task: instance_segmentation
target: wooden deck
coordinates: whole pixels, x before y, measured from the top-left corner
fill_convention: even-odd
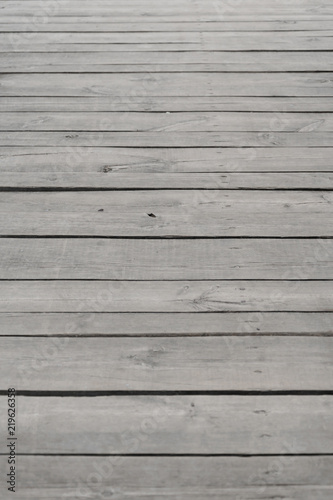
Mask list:
[[[23,500],[89,499],[94,500],[331,500],[333,496],[333,49],[333,2],[328,0],[100,0],[0,1],[0,132],[0,257],[0,391],[0,498]],[[17,428],[16,496],[7,491],[7,388],[17,389]]]

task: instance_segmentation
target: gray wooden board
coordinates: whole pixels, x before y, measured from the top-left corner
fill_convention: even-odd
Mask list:
[[[0,238],[0,260],[2,264],[0,279],[75,279],[168,280],[279,279],[333,279],[333,239],[326,239],[311,240],[297,239],[206,239],[194,241],[190,239],[152,239],[39,239],[8,239]]]
[[[185,338],[80,338],[30,338],[0,337],[0,367],[1,391],[10,387],[32,391],[228,391],[300,391],[304,390],[331,391],[333,383],[333,337],[241,337],[223,337]],[[200,434],[206,430],[200,427]]]
[[[267,172],[299,172],[310,172],[318,174],[316,178],[320,178],[320,172],[333,172],[333,151],[332,147],[320,148],[264,148],[153,148],[132,148],[96,147],[87,145],[80,147],[71,146],[53,147],[1,147],[0,152],[0,160],[1,182],[6,181],[5,173],[11,173],[17,182],[22,182],[14,177],[16,173],[24,174],[33,173],[45,174],[58,173],[66,174],[77,173],[83,177],[87,173],[103,174],[103,183],[112,182],[112,174],[153,174],[150,178],[157,178],[157,173],[184,173],[188,174],[203,173],[208,179],[208,173]],[[188,175],[188,183],[192,177]],[[35,175],[35,182],[39,178]],[[305,179],[300,176],[296,179]]]
[[[309,21],[295,20],[260,21],[240,22],[227,20],[210,22],[179,22],[176,20],[173,22],[150,22],[146,20],[143,22],[122,22],[118,23],[113,20],[112,16],[104,17],[93,15],[88,17],[70,16],[62,16],[54,15],[48,19],[48,23],[38,23],[37,19],[33,22],[25,16],[15,15],[17,16],[6,16],[7,23],[0,22],[0,33],[27,33],[26,39],[33,37],[35,33],[44,32],[126,32],[211,32],[268,31],[268,32],[277,31],[324,31],[333,29],[333,24],[332,20],[307,20]]]
[[[46,131],[22,131],[18,132],[10,131],[1,133],[0,140],[0,146],[8,146],[15,147],[28,146],[43,147],[48,146],[55,147],[59,146],[86,147],[120,147],[124,148],[155,147],[186,147],[190,148],[203,147],[232,147],[236,148],[245,147],[330,147],[333,143],[333,132],[300,131],[288,132],[211,132],[163,132],[159,131],[129,132],[115,132],[93,131],[89,132],[71,131],[60,132]]]
[[[322,132],[333,132],[333,113],[275,113],[234,112],[188,112],[166,113],[133,112],[129,114],[120,112],[88,112],[82,111],[77,113],[17,112],[2,112],[0,119],[0,131],[95,131],[140,132],[212,132],[216,131],[227,132],[231,131],[242,132],[297,132],[301,133]]]
[[[179,97],[175,96],[171,97],[141,96],[132,95],[127,97],[123,96],[112,99],[101,94],[82,97],[60,97],[14,96],[0,97],[1,106],[3,111],[50,112],[68,112],[91,111],[95,112],[120,111],[132,112],[149,111],[162,111],[166,112],[179,111],[185,112],[204,111],[227,111],[275,112],[279,113],[292,112],[333,112],[333,100],[328,97],[260,97],[251,96],[247,97],[228,97],[200,96],[196,97],[186,96]]]
[[[64,96],[111,96],[115,100],[119,97],[128,97],[131,103],[131,96],[145,97],[148,101],[151,97],[155,96],[201,96],[205,95],[212,96],[265,96],[272,97],[277,96],[298,97],[305,96],[324,97],[333,95],[332,80],[332,73],[251,73],[247,74],[245,79],[243,73],[195,73],[195,77],[191,73],[178,74],[168,73],[151,75],[134,73],[118,74],[87,74],[83,75],[73,74],[45,74],[42,78],[37,74],[4,74],[1,78],[0,96]],[[48,47],[43,43],[44,50],[49,51]],[[106,51],[107,45],[102,45]]]
[[[332,36],[333,30],[327,31],[309,31],[305,33],[299,31],[282,33],[276,32],[200,32],[150,32],[104,33],[98,32],[70,33],[66,32],[52,33],[35,32],[31,38],[32,45],[44,44],[48,45],[51,53],[53,44],[82,44],[87,45],[92,44],[119,45],[111,49],[116,51],[125,45],[142,44],[162,44],[170,46],[170,50],[174,50],[172,44],[189,44],[189,50],[195,50],[199,49],[212,51],[216,50],[239,51],[266,50],[297,51],[312,50],[310,51],[332,50],[333,46]],[[19,34],[0,33],[0,44],[11,43],[15,51],[19,50],[20,46],[26,45],[29,47],[30,42]]]
[[[64,456],[20,456],[18,462],[18,490],[22,498],[29,500],[59,500],[59,496],[66,498],[74,498],[79,495],[91,500],[103,496],[113,496],[120,500],[128,500],[134,497],[143,500],[172,500],[180,498],[186,500],[201,500],[205,498],[212,500],[233,500],[237,497],[247,500],[265,500],[269,494],[279,498],[292,498],[296,500],[331,500],[333,493],[332,477],[333,473],[333,460],[331,456],[315,456],[217,457],[131,457],[109,456],[104,457]],[[6,485],[3,475],[0,479],[0,486],[4,500],[9,500],[14,496],[11,492],[6,495]],[[0,456],[1,469],[6,470],[6,457]]]
[[[120,454],[248,454],[331,454],[333,449],[333,438],[331,430],[333,425],[333,396],[243,396],[126,396],[90,397],[18,397],[20,420],[20,454]],[[7,406],[7,397],[0,397],[0,412],[3,416]],[[3,417],[0,424],[1,434],[6,435],[6,422]]]
[[[69,192],[12,192],[2,193],[0,203],[1,236],[30,236],[99,236],[118,237],[122,236],[151,237],[244,237],[250,236],[279,237],[312,237],[333,236],[333,213],[332,209],[333,193],[329,191],[271,191],[203,190],[169,190],[159,191],[151,191]]]
[[[20,189],[29,190],[43,189],[60,190],[92,190],[96,189],[105,190],[150,189],[226,189],[230,190],[245,189],[272,190],[276,189],[327,190],[333,190],[333,174],[329,173],[233,173],[227,173],[223,175],[214,173],[153,173],[129,173],[115,172],[110,175],[111,167],[105,167],[108,172],[88,173],[54,173],[50,172],[40,173],[13,173],[1,172],[0,183],[0,190],[16,190]]]
[[[176,313],[195,312],[239,312],[244,311],[275,312],[333,312],[332,281],[304,281],[274,280],[250,281],[246,280],[230,281],[99,281],[70,280],[42,281],[32,281],[0,281],[0,312],[88,312],[92,314],[100,312],[172,312]]]
[[[190,313],[100,313],[78,312],[80,313],[0,313],[0,328],[1,336],[105,336],[185,336],[189,335],[200,336],[240,335],[319,336],[333,336],[333,313],[260,312],[212,313],[208,314],[198,312]]]
[[[57,73],[64,72],[68,73],[83,72],[89,73],[94,72],[98,73],[146,72],[234,72],[265,71],[269,72],[298,71],[333,71],[332,59],[329,52],[289,52],[287,58],[283,52],[225,52],[221,51],[211,52],[206,51],[164,52],[162,58],[160,52],[154,52],[68,52],[58,53],[54,52],[28,53],[11,52],[10,54],[0,53],[0,64],[4,73]]]

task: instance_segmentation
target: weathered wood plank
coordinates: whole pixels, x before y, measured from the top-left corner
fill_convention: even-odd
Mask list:
[[[165,113],[133,112],[129,115],[121,112],[88,112],[82,111],[77,113],[15,112],[2,112],[0,122],[0,131],[97,131],[142,132],[146,131],[153,132],[212,132],[217,131],[226,132],[230,131],[243,132],[298,132],[302,133],[313,132],[333,132],[333,113],[277,113],[229,112],[190,112]]]
[[[4,73],[58,73],[62,72],[69,73],[83,72],[90,73],[157,72],[240,72],[259,71],[263,72],[290,71],[333,71],[332,59],[329,52],[289,52],[287,59],[282,52],[223,52],[203,51],[174,52],[163,52],[163,59],[160,52],[80,52],[22,53],[18,52],[0,53],[0,63]]]
[[[160,52],[67,52],[59,53],[55,52],[29,53],[11,52],[10,54],[0,53],[0,63],[4,73],[95,73],[170,72],[218,72],[281,71],[333,71],[332,59],[329,52],[289,52],[287,59],[282,52],[199,52],[175,52],[163,52],[163,59]]]
[[[302,131],[288,132],[181,132],[160,131],[130,132],[106,132],[102,131],[82,132],[77,131],[57,132],[46,131],[34,132],[26,131],[16,132],[10,131],[1,133],[0,146],[14,146],[18,147],[27,146],[43,147],[48,146],[97,147],[120,147],[124,148],[155,147],[186,147],[190,148],[203,147],[280,147],[331,147],[333,140],[333,132]]]
[[[298,31],[280,32],[200,32],[186,32],[182,31],[170,32],[129,32],[125,33],[113,32],[106,33],[100,32],[71,33],[65,32],[35,32],[31,41],[33,45],[42,44],[48,45],[51,53],[54,44],[88,44],[120,45],[110,50],[119,50],[123,45],[144,44],[162,44],[170,46],[170,50],[174,50],[172,44],[189,44],[189,50],[195,50],[200,49],[206,51],[222,50],[233,51],[246,51],[259,50],[274,51],[278,50],[285,51],[303,51],[309,50],[313,51],[332,50],[333,46],[332,36],[333,30],[326,31],[309,31],[305,33]],[[22,45],[29,44],[28,40],[19,34],[0,33],[0,44],[11,43],[16,51]]]
[[[329,336],[333,336],[333,313],[286,313],[272,312],[250,313],[245,312],[229,313],[166,313],[98,313],[94,314],[81,312],[79,313],[0,313],[0,326],[1,336],[50,336],[54,335],[61,336],[65,335],[86,336],[158,336],[194,335],[198,336],[209,335],[244,335]]]
[[[333,337],[236,337],[227,337],[181,338],[83,338],[32,338],[0,337],[0,368],[1,390],[11,387],[32,391],[217,391],[300,391],[305,390],[330,391],[333,384]]]
[[[333,423],[333,396],[303,396],[178,396],[94,397],[18,397],[20,416],[20,453],[75,454],[194,454],[243,454],[332,453],[333,447],[332,427]],[[0,397],[1,415],[7,407],[7,397]],[[4,436],[6,421],[2,419],[0,427]]]
[[[0,312],[88,312],[92,313],[105,312],[234,312],[242,311],[283,312],[333,312],[332,281],[326,281],[220,281],[67,281],[63,280],[51,281],[38,281],[0,281]]]
[[[120,174],[149,174],[166,173],[202,173],[206,173],[267,172],[333,172],[333,149],[329,147],[325,148],[216,148],[130,148],[76,147],[27,147],[17,148],[5,147],[0,148],[0,159],[1,181],[5,179],[4,172],[10,172],[13,176],[15,172],[26,173],[78,173],[83,176],[87,173]],[[110,182],[106,179],[104,174],[104,182]]]
[[[211,22],[193,22],[189,21],[185,22],[149,22],[146,20],[142,22],[114,22],[114,17],[88,16],[84,17],[76,16],[62,16],[54,15],[49,19],[47,23],[39,23],[38,19],[32,20],[24,16],[17,15],[15,16],[6,16],[7,23],[0,22],[0,33],[27,33],[26,38],[33,37],[35,32],[123,32],[218,32],[230,31],[232,32],[265,31],[324,31],[333,29],[333,25],[332,20],[293,20],[259,21],[241,22],[224,20]]]
[[[282,277],[290,279],[333,279],[333,240],[275,239],[211,239],[198,241],[178,239],[173,240],[105,239],[6,239],[0,238],[0,260],[2,264],[0,279],[78,279],[169,280],[246,279],[278,279]]]
[[[169,190],[159,191],[151,191],[77,192],[12,192],[2,193],[0,204],[1,235],[26,236],[113,236],[162,237],[242,237],[253,236],[276,237],[312,237],[333,236],[332,213],[333,192],[329,191],[320,192],[304,191],[269,191],[205,190]]]
[[[0,98],[3,111],[50,112],[78,112],[83,110],[87,112],[110,111],[163,111],[167,112],[176,111],[227,111],[276,112],[280,113],[289,112],[333,112],[333,102],[331,98],[319,97],[252,97],[221,97],[207,96],[191,97],[187,96],[179,97],[175,96],[171,97],[138,96],[134,95],[128,97],[124,96],[111,99],[100,94],[99,96],[73,97],[31,97],[9,96]]]
[[[28,190],[44,189],[59,190],[92,190],[96,189],[105,190],[150,189],[212,189],[231,190],[246,189],[267,190],[282,189],[291,190],[295,189],[308,190],[333,190],[333,174],[327,173],[231,173],[224,175],[213,173],[153,173],[129,173],[115,172],[111,174],[111,167],[105,167],[109,172],[100,172],[92,174],[76,173],[54,173],[50,172],[42,173],[1,173],[0,184],[0,190],[17,190],[21,189]]]
[[[135,96],[144,97],[149,101],[150,97],[157,96],[200,96],[209,94],[211,96],[281,96],[296,97],[307,96],[324,97],[333,95],[332,78],[332,73],[251,73],[247,74],[245,84],[243,73],[227,73],[223,74],[202,73],[193,75],[189,73],[179,74],[168,73],[151,75],[134,73],[118,74],[87,74],[83,75],[73,74],[45,74],[42,79],[38,74],[16,74],[2,75],[0,92],[1,96],[70,96],[112,96],[114,100],[121,96],[128,97]],[[48,46],[44,44],[45,51],[49,51]],[[108,45],[102,45],[107,51]]]
[[[198,500],[205,498],[212,500],[233,500],[238,497],[246,500],[259,499],[267,499],[267,495],[298,500],[330,500],[333,493],[332,479],[333,459],[329,456],[319,456],[227,457],[127,457],[113,456],[104,457],[62,456],[19,456],[17,489],[25,500],[59,500],[59,495],[70,498],[83,496],[88,499],[96,499],[98,495],[111,496],[115,495],[120,500],[128,500],[134,497],[143,500],[151,500],[152,496],[157,500],[193,499]],[[0,482],[4,500],[11,499],[12,493],[6,496],[6,484],[2,476]],[[6,459],[0,455],[1,470],[6,470]]]

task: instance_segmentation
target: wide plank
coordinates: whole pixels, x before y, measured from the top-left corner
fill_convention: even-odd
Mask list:
[[[83,147],[68,146],[58,147],[34,147],[28,146],[18,148],[4,147],[0,148],[0,160],[1,182],[6,181],[5,173],[11,173],[14,179],[15,173],[26,174],[32,173],[51,174],[64,173],[68,174],[77,173],[83,177],[86,173],[111,174],[111,181],[107,175],[103,175],[103,183],[111,182],[113,174],[155,174],[149,177],[155,179],[158,173],[192,174],[204,173],[205,178],[209,178],[208,174],[221,173],[235,173],[274,172],[293,173],[312,172],[318,174],[333,171],[333,148],[329,147],[323,148],[264,148],[145,148]],[[296,179],[305,179],[300,175]],[[187,174],[187,179],[193,178]]]
[[[1,76],[0,96],[66,96],[110,96],[114,99],[125,97],[137,96],[144,97],[149,101],[152,96],[200,96],[204,95],[215,96],[270,96],[300,97],[305,96],[324,97],[333,95],[332,78],[332,73],[250,73],[246,75],[246,83],[242,73],[206,73],[194,74],[188,73],[180,74],[166,73],[153,75],[149,74],[128,73],[124,74],[87,74],[83,75],[75,74],[45,74],[42,79],[39,74],[6,74]],[[108,45],[102,45],[103,49],[108,51]],[[47,45],[43,44],[44,50],[49,51]],[[4,52],[8,51],[4,45]]]
[[[257,236],[268,237],[333,237],[333,213],[332,209],[333,193],[329,191],[272,191],[202,190],[167,190],[161,191],[149,190],[143,191],[44,192],[3,192],[0,201],[0,235],[5,236],[55,236],[162,237],[249,237]]]
[[[81,497],[93,499],[99,495],[115,497],[120,500],[130,500],[134,497],[143,500],[151,500],[152,496],[157,500],[173,500],[180,498],[186,500],[201,500],[205,498],[212,500],[234,500],[239,497],[245,500],[253,500],[253,495],[258,500],[266,500],[268,494],[280,498],[292,498],[296,500],[331,500],[333,492],[332,478],[333,460],[331,456],[323,456],[293,456],[239,457],[235,456],[195,457],[170,457],[148,456],[142,457],[108,456],[103,457],[67,456],[20,456],[18,461],[17,488],[23,498],[29,500],[59,500],[59,495],[70,498]],[[13,493],[6,494],[5,480],[1,476],[0,483],[4,500],[12,499]],[[6,457],[0,456],[1,469],[6,470]]]
[[[88,112],[82,111],[76,113],[18,112],[2,112],[0,119],[0,131],[75,131],[126,132],[130,131],[137,132],[210,132],[218,131],[225,132],[231,131],[242,132],[297,132],[301,133],[320,132],[333,132],[333,113],[283,113],[223,112],[201,112],[153,113],[131,112],[131,114],[118,112]]]
[[[333,99],[325,97],[261,97],[250,96],[246,97],[200,96],[196,97],[186,96],[179,97],[151,96],[141,96],[133,95],[129,97],[124,96],[111,99],[100,94],[83,97],[60,97],[14,96],[0,97],[1,104],[3,112],[13,111],[38,112],[78,112],[84,110],[85,112],[112,111],[138,112],[143,111],[185,112],[204,111],[227,111],[275,112],[279,113],[292,112],[333,112]]]
[[[84,397],[17,397],[20,417],[19,444],[21,454],[123,454],[127,455],[148,454],[237,454],[333,454],[333,438],[331,430],[333,425],[333,396],[243,396],[132,396]],[[1,415],[7,408],[7,398],[3,396],[0,400]],[[3,418],[0,424],[1,435],[6,435],[6,422]]]
[[[88,279],[155,280],[204,280],[245,279],[333,279],[333,239],[206,239],[194,241],[190,239],[65,239],[39,239],[0,238],[0,259],[2,263],[0,279]]]
[[[223,312],[206,314],[198,312],[188,313],[102,313],[77,312],[79,313],[0,313],[0,326],[1,336],[123,336],[148,336],[153,337],[176,336],[198,336],[251,335],[262,336],[266,335],[293,336],[333,336],[333,313],[313,312],[309,313],[281,312],[237,312],[233,313]]]
[[[27,53],[13,52],[9,54],[0,52],[0,63],[4,73],[84,73],[165,72],[243,72],[258,71],[262,72],[307,71],[333,71],[332,59],[329,52],[288,52],[288,58],[284,57],[283,52],[255,52],[191,51],[178,51],[163,52],[163,59],[160,52],[74,52],[55,52]]]
[[[5,313],[16,312],[24,313],[55,312],[91,313],[93,319],[98,312],[164,312],[169,313],[210,312],[333,312],[332,282],[327,280],[319,281],[262,280],[218,281],[86,281],[65,280],[47,281],[7,281],[0,281],[0,311]]]
[[[0,337],[0,368],[1,390],[16,386],[21,391],[190,391],[198,392],[217,391],[331,391],[333,383],[333,337],[250,337],[222,337],[152,338],[32,338]]]
[[[54,32],[35,32],[31,40],[33,45],[48,45],[51,53],[53,44],[82,44],[87,45],[92,44],[118,45],[111,50],[119,50],[123,45],[146,44],[162,44],[170,46],[170,50],[174,50],[172,44],[189,44],[188,50],[195,50],[200,49],[204,51],[224,50],[229,51],[251,51],[256,50],[277,51],[320,51],[333,49],[332,30],[326,31],[309,31],[305,33],[298,31],[280,32],[201,32],[131,32],[124,33],[110,32],[86,32],[82,33]],[[9,34],[0,32],[0,44],[11,43],[16,52],[22,45],[29,44],[25,37],[15,33]]]

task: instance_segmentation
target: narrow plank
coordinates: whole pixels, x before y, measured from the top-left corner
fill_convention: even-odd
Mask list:
[[[47,190],[97,190],[158,189],[208,189],[235,190],[242,189],[271,190],[280,189],[291,190],[295,189],[306,190],[333,190],[333,175],[328,173],[230,173],[223,175],[218,174],[174,173],[154,173],[153,177],[150,173],[127,173],[115,172],[110,175],[111,167],[106,167],[107,172],[100,172],[92,174],[73,173],[69,174],[65,173],[57,174],[49,172],[43,173],[1,173],[0,190],[34,190],[38,189]]]
[[[11,387],[32,391],[209,391],[331,391],[333,382],[333,337],[240,337],[227,337],[147,338],[57,338],[53,339],[43,338],[0,337],[0,368],[1,390]]]
[[[313,336],[333,336],[333,313],[294,313],[272,312],[250,313],[245,312],[229,313],[172,313],[91,313],[80,312],[78,313],[0,313],[0,326],[1,336],[65,336],[69,335],[82,336],[178,336],[196,335],[203,336],[246,335]]]
[[[312,73],[275,73],[252,73],[247,75],[245,86],[244,79],[241,73],[230,73],[222,74],[202,73],[193,75],[189,73],[179,74],[167,73],[154,75],[133,73],[119,74],[87,74],[83,75],[73,74],[45,74],[42,79],[38,74],[16,74],[2,75],[0,96],[71,96],[111,96],[115,98],[123,96],[131,99],[131,95],[144,97],[148,100],[153,96],[200,96],[204,95],[217,96],[295,96],[299,97],[304,96],[324,97],[333,95],[331,73]],[[108,45],[103,45],[104,49],[108,51]],[[44,45],[45,50],[49,51],[48,47]]]
[[[0,131],[75,131],[126,132],[130,131],[137,132],[210,132],[218,131],[225,132],[231,131],[242,132],[298,132],[302,133],[313,132],[333,132],[333,113],[279,113],[278,117],[276,113],[230,112],[190,112],[166,113],[132,112],[129,117],[127,113],[115,112],[90,112],[82,111],[77,113],[15,112],[2,112],[0,122]]]
[[[72,279],[171,280],[276,279],[283,277],[290,279],[333,279],[333,240],[275,239],[217,239],[199,240],[195,242],[191,239],[167,239],[163,240],[117,239],[8,239],[0,238],[0,260],[2,264],[0,279]]]
[[[331,20],[294,20],[258,21],[242,22],[223,20],[225,21],[203,22],[149,22],[146,20],[140,23],[122,22],[114,22],[114,17],[88,16],[83,17],[77,16],[62,16],[54,15],[49,19],[47,23],[39,22],[39,18],[27,21],[27,17],[18,15],[14,16],[6,16],[7,23],[0,22],[0,33],[26,33],[26,39],[33,37],[35,32],[127,32],[212,32],[220,32],[229,31],[233,32],[264,31],[324,31],[333,29],[333,24]]]
[[[93,399],[85,397],[18,397],[20,415],[20,453],[75,454],[198,454],[284,454],[289,453],[300,454],[332,453],[333,447],[332,427],[333,423],[333,396],[227,396],[223,397],[199,396],[175,396],[97,397]],[[1,397],[0,402],[1,414],[7,407],[7,398]],[[6,422],[2,419],[1,430],[4,435]]]
[[[94,314],[100,312],[222,312],[254,311],[271,312],[333,312],[332,283],[329,281],[288,281],[284,280],[268,281],[113,281],[71,281],[67,280],[47,281],[0,281],[1,295],[0,312],[29,312],[33,313],[48,312],[88,312]]]
[[[3,111],[50,112],[78,112],[83,110],[87,112],[114,111],[138,112],[143,111],[163,111],[167,112],[178,111],[188,112],[199,111],[224,111],[279,112],[333,112],[333,102],[331,98],[319,97],[253,97],[223,97],[205,96],[193,97],[187,96],[179,97],[175,96],[171,97],[138,96],[134,95],[129,97],[123,96],[111,99],[101,94],[97,96],[75,97],[44,97],[14,96],[0,97],[1,106]]]
[[[50,52],[32,53],[22,52],[0,53],[0,62],[4,73],[90,73],[177,72],[266,72],[296,72],[333,71],[332,59],[329,52],[288,52],[288,57],[284,57],[285,52],[251,52],[183,51],[163,52],[163,59],[160,52],[111,52]]]
[[[171,132],[154,131],[136,132],[108,132],[100,131],[84,132],[74,131],[60,132],[42,131],[36,132],[26,131],[16,132],[10,131],[1,133],[0,146],[22,147],[29,146],[42,147],[49,146],[54,147],[61,146],[84,147],[120,147],[124,148],[155,147],[186,147],[190,148],[203,147],[230,147],[239,148],[240,144],[244,147],[331,147],[333,140],[333,132],[302,131],[288,132]]]
[[[5,182],[5,173],[10,173],[14,176],[16,172],[23,173],[68,173],[77,173],[83,177],[85,173],[110,174],[112,179],[113,174],[154,174],[154,178],[159,173],[192,173],[204,173],[207,178],[207,173],[266,172],[311,172],[316,173],[333,171],[333,149],[329,147],[325,148],[236,148],[132,148],[128,149],[103,147],[71,147],[67,146],[57,147],[34,147],[28,146],[19,148],[4,147],[0,148],[0,161],[1,181]],[[103,175],[104,183],[110,182],[108,175]],[[189,182],[192,177],[188,176]]]
[[[333,46],[332,36],[333,30],[326,31],[309,31],[305,33],[298,31],[280,32],[200,32],[129,32],[125,33],[111,32],[107,33],[99,32],[70,33],[66,32],[35,32],[32,40],[33,44],[47,44],[52,52],[52,44],[110,44],[124,45],[143,44],[169,44],[172,51],[172,44],[194,44],[193,51],[197,45],[203,51],[210,50],[246,51],[259,50],[274,51],[278,50],[285,51],[300,51],[309,50],[313,51],[332,50]],[[27,43],[26,39],[18,34],[0,33],[0,44],[12,43],[16,47]],[[117,50],[116,46],[113,50]]]
[[[12,192],[2,193],[0,204],[1,235],[6,236],[99,236],[118,237],[123,236],[150,237],[246,237],[250,236],[277,237],[312,237],[333,236],[332,227],[332,207],[333,193],[329,191],[320,192],[310,191],[270,191],[204,190],[171,190],[152,191],[76,192]]]
[[[20,456],[18,463],[18,490],[23,498],[37,500],[58,500],[60,495],[70,498],[83,496],[92,499],[99,495],[106,497],[116,495],[119,500],[129,500],[134,496],[142,500],[149,500],[153,497],[157,500],[172,500],[176,498],[201,500],[205,498],[212,500],[233,500],[238,497],[246,500],[259,499],[267,499],[267,495],[298,500],[312,500],[316,498],[323,500],[330,500],[333,492],[332,479],[333,458],[329,456],[319,456],[227,457],[127,457],[113,456],[104,457],[64,456]],[[0,480],[4,500],[11,499],[13,494],[6,496],[6,485],[3,476]],[[1,469],[6,470],[5,457],[0,456]]]

